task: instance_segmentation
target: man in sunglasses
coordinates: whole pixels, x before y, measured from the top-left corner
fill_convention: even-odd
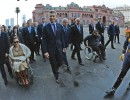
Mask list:
[[[10,47],[9,42],[8,36],[7,33],[3,32],[1,32],[1,25],[0,28],[0,70],[2,75],[3,81],[4,79],[4,84],[7,85],[8,81],[7,82],[7,77],[5,72],[4,65],[6,63],[6,59],[8,59],[9,47]],[[12,70],[10,65],[8,66],[7,66],[9,74],[10,74],[10,75],[12,79]]]

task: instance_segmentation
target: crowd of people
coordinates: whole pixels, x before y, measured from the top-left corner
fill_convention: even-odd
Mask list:
[[[61,24],[57,22],[56,13],[57,12],[53,10],[49,12],[50,22],[46,23],[44,16],[43,18],[42,16],[41,23],[38,24],[37,22],[32,23],[31,20],[28,20],[27,23],[23,23],[21,28],[18,25],[14,26],[12,30],[9,26],[7,30],[4,24],[0,28],[0,56],[0,68],[3,80],[6,86],[8,82],[4,67],[5,63],[7,67],[11,78],[13,78],[12,71],[12,70],[16,72],[16,73],[22,80],[22,84],[28,84],[28,81],[25,74],[25,70],[27,67],[27,63],[24,61],[29,58],[31,64],[32,63],[36,61],[36,60],[34,56],[34,52],[36,55],[40,55],[40,50],[41,52],[44,60],[45,62],[48,58],[49,59],[51,66],[55,79],[58,84],[62,84],[63,82],[59,77],[59,67],[62,65],[66,66],[66,70],[71,73],[71,71],[72,71],[67,59],[66,51],[69,46],[69,44],[71,44],[71,48],[75,47],[74,48],[72,52],[71,57],[73,60],[77,60],[75,56],[76,53],[77,55],[79,65],[84,66],[84,62],[83,64],[80,53],[81,49],[82,51],[81,45],[83,42],[85,46],[87,46],[86,42],[88,42],[88,45],[92,47],[92,48],[99,56],[100,60],[106,60],[106,55],[105,50],[110,41],[111,43],[111,48],[115,50],[114,43],[112,42],[116,42],[116,36],[118,40],[118,43],[120,43],[119,38],[120,31],[118,23],[115,26],[113,20],[107,29],[109,40],[108,40],[105,45],[104,38],[105,25],[101,22],[101,18],[100,17],[95,25],[94,25],[92,21],[89,25],[89,35],[87,36],[83,36],[83,26],[81,22],[80,18],[75,18],[71,24],[69,25],[68,19],[67,18],[63,18]],[[10,62],[10,58],[14,60]]]

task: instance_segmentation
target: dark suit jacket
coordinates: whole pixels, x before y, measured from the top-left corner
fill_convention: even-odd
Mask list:
[[[56,36],[55,36],[52,28],[50,23],[49,23],[43,28],[42,39],[42,48],[44,53],[48,52],[50,54],[56,54],[58,50],[59,55],[60,54],[62,54],[63,50],[63,48],[65,48],[64,33],[64,32],[63,28],[61,24],[56,23],[56,30],[57,28],[56,32]]]
[[[108,35],[114,36],[115,34],[115,26],[112,24],[110,24],[108,28]]]
[[[121,33],[120,32],[119,26],[115,25],[115,33],[117,34]]]
[[[1,32],[0,39],[0,63],[4,64],[5,62],[5,53],[9,53],[9,48],[10,46],[9,41],[8,34],[4,32]]]
[[[22,32],[24,42],[26,46],[27,45],[28,46],[30,44],[34,44],[35,41],[36,43],[35,37],[35,33],[36,35],[34,28],[35,27],[31,27],[31,33],[29,33],[28,28],[29,27],[25,27],[24,29],[23,27],[23,34]]]
[[[80,32],[78,29],[76,25],[76,24],[72,26],[71,29],[71,41],[73,44],[78,43],[82,43],[83,39],[83,27],[84,26],[80,25]]]
[[[96,28],[97,31],[98,29],[99,33],[99,34],[104,33],[104,25],[99,23],[99,21],[96,25],[95,29]]]
[[[67,27],[67,31],[65,33],[65,29],[64,32],[64,34],[65,44],[66,49],[71,42],[71,36],[70,38],[71,34],[71,30],[70,27]],[[64,27],[62,28],[64,29]]]
[[[89,32],[91,35],[94,30],[94,25],[90,24],[89,25]]]

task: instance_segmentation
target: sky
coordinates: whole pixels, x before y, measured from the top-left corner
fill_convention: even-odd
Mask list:
[[[114,8],[120,6],[122,6],[126,4],[130,4],[130,0],[26,0],[28,1],[22,0],[19,1],[15,0],[0,0],[0,22],[1,26],[3,24],[5,24],[5,19],[7,19],[14,18],[15,20],[15,24],[17,23],[16,20],[16,16],[17,16],[15,12],[15,8],[18,7],[20,8],[19,19],[19,24],[21,24],[22,16],[23,15],[25,14],[26,16],[26,20],[32,18],[32,12],[35,8],[35,5],[41,3],[44,5],[49,4],[55,7],[58,6],[67,6],[65,5],[72,3],[70,2],[74,2],[77,3],[80,7],[87,6],[97,5],[101,5],[105,4],[106,6],[110,8]]]

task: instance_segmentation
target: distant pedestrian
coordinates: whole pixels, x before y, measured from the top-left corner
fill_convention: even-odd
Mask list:
[[[116,41],[116,37],[117,39],[118,44],[120,44],[119,37],[120,39],[120,29],[118,23],[115,25],[115,43]]]
[[[105,49],[107,46],[111,41],[111,48],[114,49],[115,49],[113,42],[114,40],[115,34],[115,30],[114,21],[112,21],[108,28],[108,36],[109,38],[105,45]]]

